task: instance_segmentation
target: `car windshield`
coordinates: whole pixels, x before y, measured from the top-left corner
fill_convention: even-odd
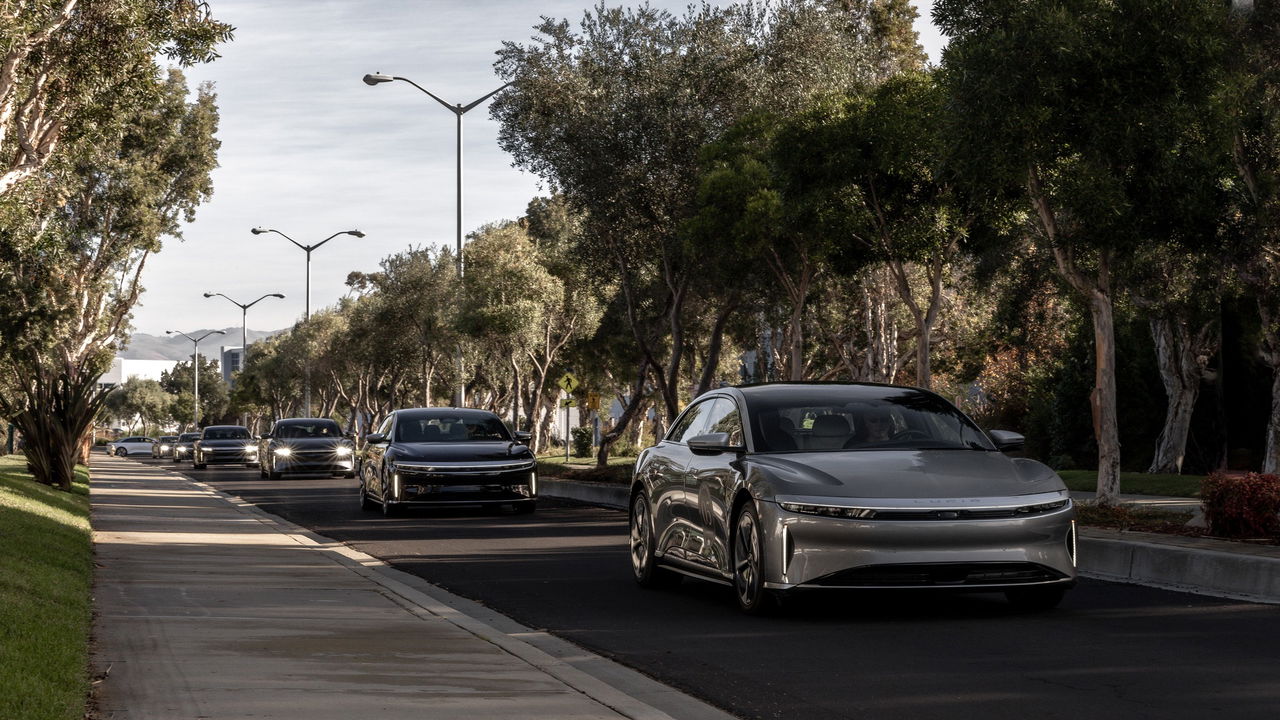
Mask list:
[[[280,438],[335,438],[343,436],[337,423],[331,420],[317,420],[313,422],[280,424],[273,433],[273,437]]]
[[[229,440],[250,439],[250,435],[246,429],[241,427],[228,427],[224,428],[207,428],[204,432],[202,439],[207,440]]]
[[[179,438],[176,436],[163,436],[159,438],[159,442],[172,442],[177,440]]]
[[[772,388],[764,392],[745,392],[755,448],[759,452],[903,449],[951,449],[996,450],[986,435],[956,408],[936,395],[908,388],[850,385],[816,385]]]
[[[179,436],[179,442],[190,442],[200,438],[200,433],[185,433]]]
[[[413,443],[451,443],[510,440],[506,427],[500,419],[495,416],[474,415],[465,417],[457,416],[403,417],[396,423],[395,438],[396,442]]]

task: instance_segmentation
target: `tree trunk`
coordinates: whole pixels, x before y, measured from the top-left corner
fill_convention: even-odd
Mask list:
[[[636,415],[644,399],[643,394],[645,381],[648,374],[648,361],[642,359],[637,370],[637,378],[622,414],[617,421],[608,431],[601,434],[600,446],[597,450],[596,457],[597,467],[606,467],[611,446],[626,430]]]
[[[1107,506],[1116,502],[1120,491],[1120,446],[1118,432],[1114,321],[1112,301],[1103,282],[1100,287],[1090,294],[1089,300],[1090,312],[1094,328],[1095,350],[1095,387],[1090,397],[1093,414],[1096,441],[1098,446],[1098,474],[1096,495],[1098,504]],[[1104,259],[1100,273],[1104,274],[1109,263]]]
[[[1270,415],[1265,433],[1265,445],[1261,468],[1264,473],[1280,473],[1280,317],[1268,303],[1271,298],[1259,297],[1258,305],[1262,324],[1261,356],[1273,372]]]
[[[1150,318],[1150,327],[1155,346],[1157,361],[1167,400],[1165,423],[1158,439],[1156,451],[1148,473],[1181,473],[1192,416],[1208,361],[1216,354],[1221,334],[1215,331],[1216,322],[1206,323],[1192,339],[1187,320],[1175,313],[1158,313]]]

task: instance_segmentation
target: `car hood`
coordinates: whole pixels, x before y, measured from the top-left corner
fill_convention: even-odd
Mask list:
[[[869,450],[808,453],[762,454],[749,457],[753,472],[767,477],[775,495],[851,498],[952,498],[1007,497],[1065,490],[1063,482],[1050,468],[1036,461],[1009,457],[1000,452],[968,450]]]
[[[500,442],[428,443],[395,443],[389,448],[395,459],[408,461],[457,462],[513,460],[534,460],[532,454],[526,446],[506,441]]]

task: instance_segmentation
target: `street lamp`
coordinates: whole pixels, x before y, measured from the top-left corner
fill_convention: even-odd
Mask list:
[[[365,237],[364,233],[359,230],[340,231],[313,245],[304,245],[278,230],[260,227],[251,228],[251,233],[258,235],[268,233],[274,233],[288,240],[306,253],[306,278],[305,319],[309,321],[310,291],[310,277],[311,255],[313,251],[339,235],[349,235],[359,238]],[[310,359],[309,354],[304,360],[304,401],[307,417],[311,417],[311,396]]]
[[[457,196],[456,211],[456,261],[457,277],[463,278],[463,166],[462,123],[463,115],[513,83],[508,83],[466,105],[452,105],[407,78],[374,73],[363,76],[363,83],[373,86],[398,80],[410,84],[456,115],[456,192]],[[461,408],[465,403],[465,384],[462,379],[463,363],[461,348],[459,348],[458,355],[459,385],[457,391],[457,405]]]
[[[261,301],[269,297],[284,299],[286,295],[279,293],[272,293],[264,295],[250,303],[244,304],[238,302],[222,293],[206,292],[202,295],[206,298],[220,296],[242,309],[242,355],[240,365],[242,371],[247,361],[247,309]]]
[[[182,336],[193,342],[194,351],[193,364],[193,430],[198,430],[199,426],[199,384],[198,379],[200,366],[198,346],[200,342],[211,335],[218,334],[226,335],[224,330],[215,330],[209,331],[197,338],[194,338],[187,334],[179,331],[165,330],[167,335],[177,334]]]

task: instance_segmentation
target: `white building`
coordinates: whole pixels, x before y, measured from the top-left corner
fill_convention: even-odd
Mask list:
[[[117,356],[113,359],[111,368],[99,378],[98,383],[102,385],[117,386],[129,379],[134,377],[159,381],[162,373],[170,371],[175,367],[178,361],[170,360],[147,360],[122,358]]]

